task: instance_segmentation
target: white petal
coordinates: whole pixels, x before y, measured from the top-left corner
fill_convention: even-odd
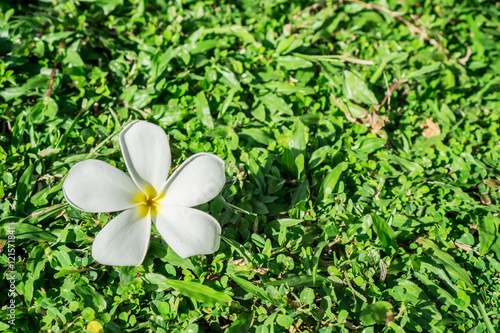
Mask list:
[[[220,240],[221,227],[215,218],[206,213],[196,209],[180,206],[171,205],[167,206],[158,207],[157,215],[153,219],[157,230],[171,248],[182,258],[202,254],[209,254],[218,251]]]
[[[223,161],[215,155],[207,153],[201,153],[193,155],[189,158],[171,175],[162,191],[166,195],[158,201],[162,205],[180,205],[190,207],[196,206],[206,202],[214,198],[221,190],[225,183],[225,165]]]
[[[63,184],[63,192],[66,199],[71,205],[81,210],[88,212],[109,212],[125,210],[135,205],[134,200],[140,191],[130,177],[122,171],[102,161],[92,159],[76,163],[70,170]]]
[[[105,265],[124,266],[137,266],[142,263],[146,254],[150,238],[151,226],[151,218],[149,213],[145,213],[138,206],[123,212],[113,219],[97,234],[92,247],[92,255],[95,260],[101,264]]]
[[[123,156],[129,172],[136,183],[145,193],[151,185],[158,193],[168,177],[171,159],[171,156],[168,139],[166,134],[161,127],[144,121],[135,121],[128,125],[120,134],[119,138]]]

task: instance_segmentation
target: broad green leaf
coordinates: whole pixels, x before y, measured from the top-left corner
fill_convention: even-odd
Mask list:
[[[251,139],[259,143],[267,146],[268,145],[274,142],[274,140],[265,132],[261,129],[259,128],[241,128],[243,129],[239,130],[238,135],[246,139],[246,140]]]
[[[295,70],[303,68],[309,68],[313,66],[313,63],[301,57],[297,56],[281,56],[277,58],[277,63],[281,66],[288,70]]]
[[[495,242],[495,240],[500,238],[498,231],[498,218],[495,217],[494,218],[490,211],[487,216],[479,220],[478,226],[480,247],[479,250],[480,255],[484,255],[488,253],[491,247]]]
[[[24,211],[24,206],[32,189],[31,180],[34,168],[34,164],[30,164],[24,171],[18,183],[16,190],[16,212],[19,217]]]
[[[116,9],[119,5],[123,4],[123,0],[97,0],[97,5],[103,9],[104,15],[108,15]]]
[[[424,170],[421,165],[415,162],[413,162],[399,156],[391,154],[378,152],[377,155],[380,159],[388,161],[397,164],[402,167],[405,171],[409,172],[414,175],[417,175],[423,172]]]
[[[279,280],[265,282],[265,286],[275,286],[286,285],[290,287],[304,287],[302,286],[315,287],[319,286],[327,279],[320,275],[316,275],[316,281],[314,281],[313,277],[308,275],[302,275],[298,276],[287,276]]]
[[[312,304],[316,298],[314,290],[310,288],[304,288],[300,293],[299,297],[300,301],[304,304]]]
[[[91,332],[94,333],[104,333],[104,329],[101,324],[97,321],[92,321],[87,325],[86,329]]]
[[[241,38],[246,44],[248,43],[252,43],[255,41],[255,37],[250,33],[246,27],[238,26],[230,26],[228,27],[220,27],[204,29],[203,32],[205,34],[222,34],[230,36],[235,36]]]
[[[384,301],[380,301],[375,303],[368,305],[361,313],[359,318],[362,325],[365,326],[369,326],[377,324],[385,324],[387,318],[388,312],[392,310],[392,305],[389,303]]]
[[[41,271],[42,273],[48,260],[44,250],[45,248],[45,244],[41,244],[34,247],[30,254],[28,259],[26,263],[26,270],[30,273],[34,280],[39,279]]]
[[[238,316],[229,329],[228,328],[228,333],[233,333],[248,332],[254,320],[254,316],[256,314],[253,312],[244,312],[238,315]]]
[[[274,301],[269,295],[263,288],[257,286],[251,282],[245,279],[239,277],[233,274],[232,276],[231,274],[231,279],[236,282],[239,286],[247,292],[257,297],[263,301],[274,302]]]
[[[16,238],[21,239],[30,239],[35,241],[44,242],[55,242],[57,239],[57,237],[50,233],[45,231],[38,227],[34,225],[26,223],[9,223],[3,225],[2,228],[6,230],[9,229],[15,229],[14,233]]]
[[[297,120],[293,128],[288,144],[293,154],[294,158],[301,154],[305,153],[307,142],[305,127],[303,123],[299,120]]]
[[[424,248],[435,261],[442,265],[443,265],[446,270],[452,277],[456,279],[461,280],[467,284],[472,290],[475,290],[474,285],[471,280],[466,270],[461,267],[454,259],[451,255],[445,252],[438,247],[435,243],[428,239],[420,238],[415,241],[424,247]]]
[[[97,312],[101,312],[106,309],[107,303],[103,296],[99,293],[95,291],[94,287],[89,285],[87,286],[75,286],[75,293],[79,295],[87,306],[91,307]]]
[[[318,202],[329,196],[334,190],[343,172],[348,169],[348,165],[346,162],[342,162],[335,167],[325,178],[320,188],[319,193],[317,198],[317,202]]]
[[[228,69],[222,69],[217,67],[217,71],[221,74],[223,78],[222,82],[232,89],[239,89],[242,87],[241,86],[234,73]]]
[[[222,105],[222,110],[221,108],[220,116],[223,116],[229,107],[232,102],[234,95],[238,90],[238,88],[232,88],[229,92],[227,96]]]
[[[370,105],[374,105],[379,104],[374,94],[368,88],[365,82],[352,72],[345,70],[344,73],[344,84],[343,89],[345,97],[355,102],[359,102]]]
[[[196,99],[196,108],[198,119],[207,127],[211,129],[215,128],[214,127],[214,126],[209,106],[207,99],[204,92],[202,91],[197,94],[195,101]]]
[[[145,282],[145,289],[149,291],[159,292],[170,289],[171,287],[170,285],[166,283],[166,278],[164,275],[157,273],[147,273],[142,277]]]
[[[405,78],[408,79],[424,79],[424,78],[438,73],[441,65],[441,63],[433,63],[433,64],[425,66],[419,69],[408,74],[409,75]]]
[[[281,93],[287,95],[293,95],[297,94],[308,95],[314,94],[317,92],[313,89],[315,88],[307,87],[297,86],[287,83],[285,83],[277,81],[274,81],[264,84],[265,87],[276,92]]]
[[[392,321],[388,322],[387,326],[392,329],[392,332],[397,333],[405,333],[405,330],[398,325]]]
[[[82,59],[79,54],[75,51],[68,49],[70,50],[67,50],[65,58],[63,59],[63,63],[68,64],[70,68],[71,67],[79,67],[84,65],[84,63]]]
[[[276,323],[281,326],[287,329],[291,327],[294,321],[292,317],[288,315],[279,314],[276,319]]]
[[[263,103],[271,112],[273,114],[279,114],[277,115],[284,114],[292,116],[293,116],[293,112],[289,105],[280,97],[273,93],[267,93],[267,94],[260,97],[259,98]]]
[[[320,165],[326,158],[329,152],[331,147],[329,146],[322,146],[313,152],[310,157],[308,164],[308,169],[312,169]]]
[[[200,302],[205,303],[209,305],[214,305],[218,303],[226,303],[232,301],[232,298],[226,293],[217,291],[207,286],[194,282],[181,280],[177,280],[165,279],[165,283],[175,289],[179,290],[183,295],[187,297],[192,298]]]
[[[119,271],[120,285],[124,287],[128,286],[136,276],[137,275],[137,271],[136,267],[126,266],[122,266]]]
[[[395,249],[397,248],[396,237],[394,232],[387,222],[383,219],[377,215],[371,213],[372,224],[377,235],[381,241],[384,248],[392,247]]]
[[[162,50],[158,50],[153,58],[151,66],[151,75],[149,82],[155,82],[157,78],[159,78],[166,70],[170,62],[175,55],[174,51],[170,46],[166,51]],[[131,86],[131,88],[135,86]]]
[[[187,52],[194,55],[200,54],[208,51],[212,49],[217,47],[219,44],[219,40],[203,40],[195,43],[191,43],[183,45],[182,49]]]
[[[20,97],[28,93],[29,89],[28,89],[23,86],[19,86],[21,87],[12,87],[4,89],[3,88],[1,92],[0,90],[0,96],[2,96],[6,101],[10,101],[10,100],[15,98]]]
[[[252,263],[252,257],[251,255],[242,245],[235,241],[231,239],[225,237],[221,235],[221,239],[223,240],[236,250],[240,255],[243,259],[244,258],[247,263]]]
[[[387,141],[381,138],[371,137],[373,138],[364,138],[355,145],[352,149],[359,153],[364,154],[370,154],[381,148],[385,146],[386,142]]]
[[[69,255],[65,250],[62,249],[57,252],[57,258],[62,268],[66,269],[70,269],[75,267],[71,264],[71,259]]]

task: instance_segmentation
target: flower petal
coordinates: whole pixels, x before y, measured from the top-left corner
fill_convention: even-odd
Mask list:
[[[102,161],[89,159],[75,164],[70,170],[63,184],[63,192],[66,199],[71,205],[81,210],[88,212],[109,212],[125,210],[135,205],[134,200],[140,190],[137,187],[131,178],[124,172]]]
[[[202,254],[209,254],[218,250],[220,241],[221,228],[217,220],[208,214],[199,210],[187,207],[172,205],[158,207],[158,211],[156,216],[153,220],[158,231],[172,249],[182,258]]]
[[[129,172],[137,185],[146,193],[151,186],[159,193],[167,178],[169,173],[171,156],[168,139],[166,134],[161,127],[144,121],[135,121],[128,125],[120,134],[119,138],[123,156]]]
[[[159,205],[180,205],[190,207],[196,206],[206,202],[214,198],[221,190],[225,183],[225,165],[222,159],[213,154],[205,153],[200,153],[192,156],[185,161],[170,177],[161,193],[166,193],[159,201]]]
[[[139,266],[143,261],[147,251],[150,238],[151,226],[151,217],[149,213],[144,214],[140,207],[136,207],[123,212],[113,219],[97,234],[92,247],[92,255],[95,260],[101,264],[105,265],[124,266]]]

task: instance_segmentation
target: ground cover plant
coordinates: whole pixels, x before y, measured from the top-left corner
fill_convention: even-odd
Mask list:
[[[279,0],[205,1],[126,0],[0,2],[0,260],[1,266],[0,331],[9,332],[499,332],[500,216],[499,83],[500,79],[499,6],[494,1],[378,1],[371,4],[356,0],[332,1]],[[154,228],[145,260],[138,266],[103,266],[90,256],[94,237],[117,213],[88,214],[67,205],[61,187],[71,167],[82,160],[98,159],[126,171],[117,136],[133,120],[144,120],[162,127],[169,137],[173,169],[200,151],[215,154],[225,162],[226,184],[216,199],[196,207],[214,216],[222,226],[221,246],[214,254],[183,259],[173,252]]]

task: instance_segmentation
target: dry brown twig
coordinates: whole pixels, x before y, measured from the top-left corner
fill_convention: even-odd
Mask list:
[[[428,35],[424,28],[420,28],[415,25],[407,20],[398,13],[384,7],[373,4],[368,3],[358,0],[340,0],[339,5],[346,3],[356,3],[365,6],[369,10],[375,9],[375,10],[383,12],[389,15],[395,19],[401,22],[407,26],[412,34],[417,34],[421,36],[421,38],[425,39],[431,44],[439,49],[439,51],[445,54],[447,53],[442,45],[438,41]],[[334,0],[323,0],[302,10],[298,13],[293,16],[293,20],[295,20],[303,14],[308,11],[314,10],[322,6],[327,2],[330,2]]]
[[[55,80],[55,76],[57,72],[57,67],[59,66],[59,62],[55,62],[50,76],[49,86],[45,95],[46,98],[50,98],[52,94],[53,84]],[[61,51],[66,45],[64,41],[63,41],[61,42],[60,43],[56,54],[56,58],[58,57],[61,52]]]

